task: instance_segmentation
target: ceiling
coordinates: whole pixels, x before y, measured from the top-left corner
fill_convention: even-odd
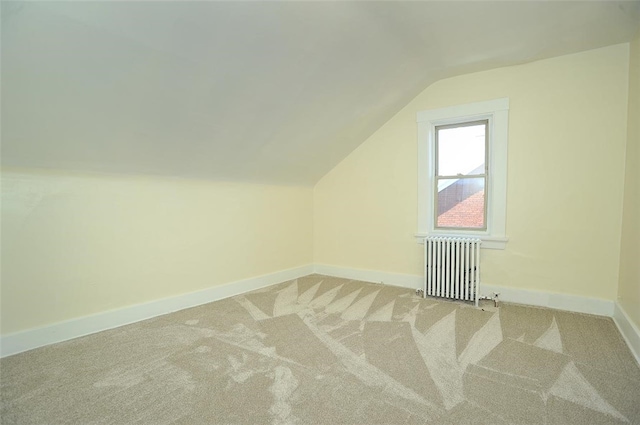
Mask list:
[[[210,179],[312,185],[432,82],[450,76],[566,54],[629,41],[640,26],[640,2],[597,2],[369,2],[2,2],[2,162],[3,166],[53,168],[79,171],[173,176]]]

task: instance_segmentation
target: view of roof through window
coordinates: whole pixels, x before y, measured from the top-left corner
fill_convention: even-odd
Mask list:
[[[486,133],[487,121],[470,124],[466,123],[459,126],[446,126],[437,129],[437,185],[438,189],[437,204],[437,227],[474,228],[485,228],[485,179]],[[470,176],[465,178],[459,178],[463,176]]]

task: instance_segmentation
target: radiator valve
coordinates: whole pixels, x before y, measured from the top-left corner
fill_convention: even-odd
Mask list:
[[[489,296],[481,296],[480,295],[479,300],[491,300],[494,302],[494,306],[497,308],[499,305],[499,293],[492,292],[492,294],[489,298]]]
[[[418,296],[423,297],[424,293],[424,290],[420,288],[416,289],[416,296]]]

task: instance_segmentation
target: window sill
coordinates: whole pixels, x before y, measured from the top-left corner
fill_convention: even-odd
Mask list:
[[[429,234],[421,233],[415,234],[415,238],[419,244],[424,244],[424,237],[452,237],[465,238],[476,237],[482,240],[481,246],[482,249],[491,249],[504,250],[508,241],[508,237],[497,237],[485,235],[464,234],[444,233],[435,233],[427,233]]]

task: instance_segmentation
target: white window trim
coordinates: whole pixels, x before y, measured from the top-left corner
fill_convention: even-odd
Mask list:
[[[507,156],[509,98],[499,99],[431,110],[417,112],[418,134],[418,230],[415,236],[420,244],[426,236],[468,237],[472,236],[479,237],[482,241],[481,248],[504,249],[508,240],[506,233]],[[435,185],[435,126],[479,120],[489,119],[489,166],[487,218],[487,229],[482,231],[464,230],[434,230],[434,201],[433,192]]]

